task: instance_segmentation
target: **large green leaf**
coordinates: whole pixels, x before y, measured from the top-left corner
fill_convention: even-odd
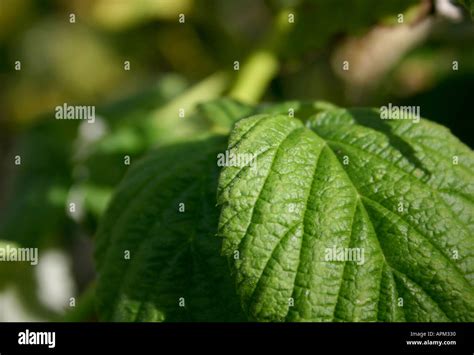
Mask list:
[[[310,118],[306,127],[298,120],[287,116],[262,114],[241,120],[235,125],[227,148],[235,154],[254,154],[256,160],[248,166],[226,166],[221,173],[218,191],[218,202],[222,207],[218,234],[224,237],[223,252],[231,261],[237,288],[246,313],[255,320],[288,321],[474,321],[474,154],[443,127],[423,119],[418,124],[411,120],[381,120],[378,111],[366,109],[346,110],[329,108]]]
[[[220,136],[189,143],[162,147],[142,161],[133,166],[120,185],[103,219],[98,232],[96,256],[98,268],[98,308],[101,319],[119,321],[221,321],[240,320],[240,306],[231,283],[229,270],[225,258],[220,256],[220,239],[216,237],[218,214],[215,204],[218,170],[216,163],[217,153],[225,149],[225,139]],[[184,212],[180,210],[180,203],[184,203]],[[123,257],[130,251],[130,260]]]

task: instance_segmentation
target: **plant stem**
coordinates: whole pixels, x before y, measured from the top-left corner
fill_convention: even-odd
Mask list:
[[[269,84],[278,71],[280,66],[278,56],[282,44],[290,28],[291,24],[287,18],[291,11],[286,9],[279,12],[275,19],[272,29],[263,45],[250,55],[242,67],[229,94],[229,96],[247,103],[256,103],[260,100]]]
[[[261,50],[252,54],[247,60],[240,72],[229,95],[234,98],[247,103],[257,103],[264,93],[268,85],[279,69],[279,64],[275,54],[269,51]]]

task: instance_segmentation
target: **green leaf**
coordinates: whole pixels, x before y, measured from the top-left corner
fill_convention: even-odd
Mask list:
[[[235,122],[239,119],[248,116],[254,111],[254,107],[229,98],[225,97],[202,103],[198,107],[199,112],[211,122],[217,126],[227,129],[230,129]]]
[[[256,113],[265,114],[280,114],[287,115],[291,117],[296,117],[305,121],[310,117],[319,112],[325,110],[335,108],[337,107],[332,104],[324,101],[308,101],[306,102],[293,100],[295,101],[285,101],[278,103],[263,104],[259,105],[256,109]]]
[[[203,103],[198,106],[199,112],[209,121],[227,133],[238,120],[251,115],[264,113],[271,114],[291,114],[302,119],[306,119],[323,109],[336,107],[331,104],[321,101],[311,101],[305,102],[293,100],[276,103],[266,103],[256,106],[249,105],[228,97],[225,97]]]
[[[216,155],[225,148],[225,138],[218,136],[190,143],[168,146],[164,146],[133,166],[120,185],[103,219],[98,232],[96,256],[98,269],[98,285],[97,294],[99,315],[102,320],[125,321],[219,321],[242,320],[240,306],[233,288],[226,260],[219,253],[221,241],[215,235],[217,227],[218,213],[215,204],[218,171]],[[128,251],[131,258],[125,258]],[[184,212],[180,211],[180,207],[184,207]]]
[[[346,110],[329,107],[310,119],[306,128],[299,120],[280,115],[259,115],[241,120],[235,125],[227,148],[235,154],[251,154],[256,157],[252,164],[238,167],[226,166],[219,179],[218,202],[222,207],[218,234],[224,237],[223,252],[231,261],[237,287],[245,311],[253,320],[266,321],[474,321],[474,154],[445,128],[424,119],[417,123],[411,120],[381,120],[379,111],[367,109]]]
[[[217,72],[202,80],[191,87],[182,94],[171,100],[164,106],[154,111],[151,115],[151,122],[147,126],[150,139],[161,144],[165,144],[174,143],[188,139],[191,137],[198,137],[207,132],[208,124],[200,116],[195,114],[196,106],[200,103],[215,99],[221,95],[228,85],[229,76],[223,72]],[[184,114],[184,117],[179,116]]]

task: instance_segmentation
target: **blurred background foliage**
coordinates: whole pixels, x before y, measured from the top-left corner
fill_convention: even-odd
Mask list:
[[[98,221],[115,187],[130,165],[152,147],[193,137],[208,131],[227,132],[231,123],[227,117],[252,112],[247,103],[298,100],[324,100],[343,106],[380,106],[389,103],[421,106],[421,114],[448,127],[465,143],[474,148],[471,95],[474,91],[474,28],[469,13],[473,8],[471,1],[427,0],[23,0],[0,0],[0,222],[0,242],[40,248],[44,267],[35,269],[23,264],[0,263],[0,320],[58,319],[70,306],[71,297],[80,296],[94,279],[94,267],[91,255],[93,238]],[[96,106],[96,123],[54,120],[54,107],[65,104]],[[94,319],[94,315],[78,311],[82,319]],[[240,104],[221,98],[226,96],[241,100]],[[75,203],[75,212],[68,211],[69,203]],[[350,64],[349,70],[342,70],[345,60]],[[235,61],[239,61],[239,71],[234,70]],[[21,157],[21,165],[14,164],[17,157]],[[186,117],[178,116],[183,107]]]

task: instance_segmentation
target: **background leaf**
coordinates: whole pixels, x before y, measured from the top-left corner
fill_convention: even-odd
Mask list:
[[[189,143],[162,147],[134,166],[120,185],[105,215],[98,232],[96,257],[98,269],[98,288],[97,295],[99,315],[102,320],[126,321],[237,321],[242,319],[238,302],[231,284],[229,271],[224,258],[219,255],[220,241],[215,235],[217,224],[217,210],[214,203],[217,178],[216,154],[225,148],[225,139],[221,137],[212,137],[207,139]],[[130,261],[123,258],[126,250],[130,251]],[[180,203],[184,203],[184,212],[179,211]],[[180,300],[185,302],[185,307],[179,307]]]
[[[10,181],[7,187],[8,195],[3,209],[0,215],[0,238],[5,240],[14,241],[19,244],[30,247],[37,247],[58,236],[63,230],[67,222],[66,213],[66,204],[67,192],[72,180],[70,172],[71,166],[70,158],[73,148],[73,142],[77,127],[75,122],[67,121],[60,127],[54,122],[50,121],[38,124],[19,138],[16,145],[11,151],[8,163],[8,170],[11,174]],[[21,165],[15,165],[15,156],[21,157]]]
[[[474,19],[474,1],[470,0],[458,0],[458,2],[466,7],[466,8],[470,13],[472,18]]]
[[[223,129],[230,130],[233,124],[239,119],[251,114],[254,110],[252,106],[227,97],[225,97],[203,103],[198,106],[199,112],[206,118],[217,126]]]

